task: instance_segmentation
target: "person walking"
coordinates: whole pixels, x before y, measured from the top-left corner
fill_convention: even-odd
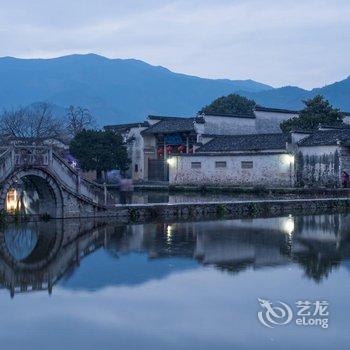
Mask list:
[[[131,204],[132,202],[133,184],[132,179],[126,178],[122,178],[120,181],[120,203],[123,204]]]

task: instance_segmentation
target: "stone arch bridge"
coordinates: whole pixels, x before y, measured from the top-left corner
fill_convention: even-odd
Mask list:
[[[47,214],[54,218],[87,217],[102,216],[107,210],[107,200],[111,198],[107,194],[106,188],[84,178],[53,150],[51,146],[13,146],[0,150],[0,210],[9,210],[9,198],[8,194],[15,191],[24,194],[20,199],[21,210],[25,210],[26,214],[39,215]],[[18,199],[12,197],[12,201]]]

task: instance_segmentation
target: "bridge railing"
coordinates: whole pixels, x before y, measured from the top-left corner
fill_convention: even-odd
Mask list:
[[[57,154],[53,152],[52,159],[52,167],[54,171],[61,179],[65,179],[65,183],[78,194],[83,196],[89,199],[95,203],[101,205],[110,204],[109,201],[106,201],[103,186],[100,185],[94,182],[81,177],[81,174],[70,166],[64,159]]]
[[[11,148],[1,148],[0,151],[0,182],[2,181],[12,172],[14,164],[14,158],[13,149]]]
[[[45,146],[14,146],[14,164],[16,167],[28,165],[39,166],[49,166],[52,156],[52,148]]]

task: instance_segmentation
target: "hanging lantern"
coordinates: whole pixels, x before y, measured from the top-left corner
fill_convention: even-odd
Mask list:
[[[192,147],[190,148],[189,149],[189,153],[191,153],[192,155],[193,151],[193,147]]]
[[[173,150],[173,147],[170,145],[166,146],[166,148],[167,154],[171,154]]]
[[[177,150],[178,150],[179,153],[184,153],[184,152],[186,148],[183,144],[179,146]]]
[[[159,147],[157,151],[158,158],[159,157],[163,157],[164,152],[163,147]]]

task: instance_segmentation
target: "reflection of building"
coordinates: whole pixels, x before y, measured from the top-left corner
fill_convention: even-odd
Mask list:
[[[51,291],[55,284],[64,277],[66,287],[70,285],[68,280],[73,279],[72,286],[76,288],[102,288],[109,285],[145,283],[148,279],[161,278],[178,271],[196,267],[198,263],[213,266],[221,270],[237,273],[248,268],[262,268],[297,263],[309,278],[318,281],[328,276],[334,267],[338,266],[342,260],[350,258],[350,244],[349,215],[338,214],[317,216],[273,218],[182,223],[165,223],[134,225],[117,225],[111,222],[74,221],[52,221],[48,223],[29,223],[21,227],[10,226],[0,234],[0,287],[9,289],[12,295],[16,293],[43,290]],[[101,253],[98,259],[99,264],[95,268],[90,264],[90,270],[83,273],[83,278],[74,279],[74,275],[79,275],[80,261],[89,255],[102,248],[108,253],[108,260],[101,260]]]

